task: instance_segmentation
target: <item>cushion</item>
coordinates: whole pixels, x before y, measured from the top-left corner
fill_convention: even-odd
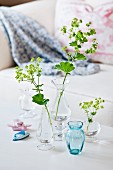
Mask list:
[[[20,4],[30,2],[34,0],[0,0],[0,5],[3,6],[11,6]]]
[[[54,24],[55,12],[56,0],[41,0],[33,2],[20,5],[12,7],[12,9],[16,10],[16,11],[20,12],[25,15],[35,20],[45,27],[49,33],[53,35],[54,33]]]
[[[96,61],[109,64],[113,64],[113,0],[112,2],[108,2],[108,0],[104,0],[104,4],[103,2],[102,4],[103,0],[100,0],[98,6],[97,0],[96,1],[96,6],[93,7],[91,4],[91,1],[87,0],[69,0],[71,1],[65,0],[58,0],[57,3],[56,9],[55,24],[55,35],[57,38],[62,44],[63,45],[67,45],[67,44],[69,41],[66,37],[61,35],[60,31],[59,31],[61,27],[65,25],[69,26],[72,19],[76,17],[79,18],[86,22],[92,21],[92,27],[95,28],[97,33],[95,37],[96,37],[99,45],[96,53],[90,56],[93,60],[94,61]],[[83,28],[84,30],[84,26],[82,26]],[[69,50],[71,50],[70,47]]]
[[[0,26],[0,70],[10,67],[14,65],[14,62],[11,56],[8,42],[6,37],[2,29],[1,28]]]

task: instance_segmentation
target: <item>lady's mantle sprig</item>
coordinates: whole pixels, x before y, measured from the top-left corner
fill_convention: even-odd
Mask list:
[[[71,26],[68,30],[66,26],[63,26],[61,29],[61,30],[63,34],[68,34],[68,38],[70,39],[69,46],[71,46],[73,48],[73,52],[68,52],[67,48],[69,47],[65,46],[62,48],[66,53],[68,57],[68,61],[64,62],[61,62],[55,66],[55,70],[56,69],[64,73],[63,85],[62,90],[60,93],[56,110],[56,115],[55,120],[56,120],[58,113],[58,112],[60,101],[64,91],[64,85],[68,74],[69,75],[75,68],[74,64],[71,62],[74,62],[76,60],[86,60],[86,54],[91,54],[95,53],[95,52],[97,48],[98,43],[96,42],[96,38],[93,38],[92,40],[92,44],[90,41],[91,46],[90,49],[86,49],[84,55],[83,52],[81,52],[85,50],[82,50],[83,44],[88,43],[88,38],[96,33],[95,29],[91,28],[90,29],[91,23],[92,22],[86,23],[87,32],[83,31],[82,30],[81,32],[80,27],[82,23],[82,20],[80,19],[74,18],[71,23]]]
[[[103,109],[105,107],[101,104],[105,102],[103,99],[99,98],[95,98],[95,99],[88,102],[84,102],[79,104],[80,107],[83,111],[84,109],[85,115],[86,113],[88,124],[87,129],[87,131],[90,124],[91,123],[93,122],[93,117],[98,113],[96,112],[100,109]]]
[[[42,86],[43,88],[43,84],[40,84],[40,79],[42,71],[42,69],[40,67],[40,62],[42,61],[41,58],[38,57],[35,61],[33,57],[31,60],[31,64],[25,66],[25,70],[21,69],[23,68],[17,67],[16,68],[16,77],[15,77],[18,81],[19,82],[25,81],[30,83],[34,85],[34,86],[33,90],[36,91],[37,94],[33,96],[32,97],[32,101],[37,104],[40,105],[44,105],[46,110],[48,114],[49,120],[52,127],[52,122],[50,116],[49,110],[48,109],[47,104],[49,101],[49,100],[48,98],[47,100],[42,92],[43,92]],[[37,81],[36,79],[37,76]]]
[[[63,50],[66,51],[67,54],[70,60],[71,58],[72,62],[74,60],[84,60],[86,59],[85,54],[91,54],[95,53],[95,52],[97,48],[98,44],[96,40],[96,38],[92,38],[92,41],[89,42],[91,45],[91,47],[90,48],[85,50],[85,51],[84,50],[84,49],[82,50],[82,48],[85,43],[88,43],[89,40],[89,36],[90,37],[96,34],[96,33],[95,29],[91,28],[91,24],[92,24],[91,22],[87,23],[86,22],[86,26],[85,30],[87,31],[82,31],[80,28],[83,21],[80,18],[80,20],[76,18],[74,18],[71,23],[71,26],[68,30],[66,26],[63,26],[61,29],[61,31],[64,33],[62,34],[67,34],[69,39],[70,39],[69,47],[70,46],[72,47],[74,52],[68,52],[67,48],[68,48],[67,46],[63,47]],[[83,52],[82,53],[83,50],[84,52],[84,55]]]

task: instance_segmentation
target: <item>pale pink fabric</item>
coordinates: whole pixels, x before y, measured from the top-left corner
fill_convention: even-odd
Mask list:
[[[70,25],[71,20],[75,17],[82,19],[84,22],[85,23],[90,21],[93,23],[92,26],[92,27],[96,29],[97,34],[96,35],[97,40],[99,44],[97,52],[93,55],[92,56],[93,60],[103,62],[101,63],[113,64],[113,0],[111,2],[104,4],[98,6],[94,8],[90,5],[85,3],[84,1],[76,0],[58,0],[57,3],[56,9],[55,26],[55,35],[58,40],[63,44],[61,45],[67,45],[69,41],[65,35],[64,37],[60,31],[60,28],[65,25],[68,26]],[[81,29],[84,29],[84,24],[83,24]],[[70,47],[69,50],[72,50]],[[89,43],[88,46],[86,47],[89,47]]]

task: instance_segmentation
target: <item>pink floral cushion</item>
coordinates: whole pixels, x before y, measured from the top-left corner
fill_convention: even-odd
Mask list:
[[[113,64],[113,0],[111,2],[100,5],[94,8],[90,5],[81,0],[58,0],[57,3],[56,9],[55,28],[55,35],[58,40],[63,44],[61,45],[67,45],[69,41],[64,35],[63,37],[61,31],[60,33],[60,28],[65,25],[69,26],[72,19],[76,17],[82,19],[85,23],[91,21],[92,23],[92,27],[95,28],[97,33],[95,37],[96,37],[99,45],[98,48],[97,52],[93,55],[90,57],[95,61],[96,61],[109,64]],[[84,24],[83,27],[82,29],[84,29]],[[70,47],[69,50],[71,50]]]

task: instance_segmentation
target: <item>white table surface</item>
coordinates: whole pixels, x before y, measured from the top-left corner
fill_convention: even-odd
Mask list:
[[[39,151],[37,148],[36,129],[38,120],[37,118],[26,120],[26,122],[31,123],[32,123],[32,126],[30,132],[30,137],[24,140],[20,141],[15,141],[17,142],[12,141],[14,133],[11,128],[10,128],[6,125],[11,122],[14,119],[18,117],[17,101],[18,93],[16,87],[17,89],[17,84],[10,82],[12,81],[7,81],[7,84],[3,84],[3,81],[0,82],[0,170],[78,170],[90,170],[88,169],[95,170],[113,170],[113,128],[104,126],[103,125],[101,131],[98,137],[99,141],[98,143],[85,143],[85,145],[82,153],[78,156],[70,155],[67,149],[65,142],[60,142],[54,143],[55,147],[55,149],[50,151]]]
[[[102,126],[102,128],[99,137],[98,135],[99,142],[97,143],[85,143],[85,145],[82,154],[77,156],[71,155],[70,155],[67,149],[65,142],[58,142],[54,143],[55,147],[55,149],[50,151],[39,151],[37,148],[36,130],[36,126],[39,118],[35,118],[26,120],[26,122],[31,122],[32,126],[30,131],[30,137],[24,140],[20,141],[15,141],[17,142],[12,141],[13,135],[14,133],[11,128],[10,128],[6,125],[12,121],[17,115],[15,115],[15,110],[12,109],[12,105],[5,105],[4,101],[2,102],[1,100],[0,107],[0,139],[0,170],[55,170],[73,170],[77,169],[82,170],[100,170],[98,169],[105,170],[113,170],[113,128],[109,127]]]

